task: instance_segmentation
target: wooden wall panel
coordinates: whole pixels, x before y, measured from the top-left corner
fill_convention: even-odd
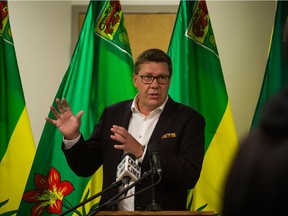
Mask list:
[[[138,14],[125,14],[125,24],[128,34],[133,57],[134,59],[143,51],[150,48],[159,48],[166,52],[168,48],[171,36],[173,31],[174,23],[176,15],[174,14],[142,14],[136,13]]]

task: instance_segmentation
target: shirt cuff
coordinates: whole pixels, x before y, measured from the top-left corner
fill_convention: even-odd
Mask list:
[[[143,145],[142,147],[143,149],[143,153],[141,157],[137,158],[138,162],[142,163],[143,160],[145,156],[147,150],[146,145]]]
[[[72,140],[68,140],[64,138],[63,137],[64,149],[67,150],[71,148],[79,141],[81,137],[81,132],[76,138]]]

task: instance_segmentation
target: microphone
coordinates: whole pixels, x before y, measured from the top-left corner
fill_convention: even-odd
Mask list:
[[[152,168],[154,173],[157,172],[158,176],[161,177],[162,175],[162,169],[160,164],[160,160],[159,156],[157,143],[152,143],[148,145],[148,153],[150,161],[150,162],[152,165],[151,170]]]
[[[116,181],[122,180],[122,183],[125,190],[129,185],[130,181],[134,181],[133,182],[139,179],[141,175],[141,169],[138,165],[135,160],[136,158],[134,154],[130,153],[126,153],[122,156],[122,160],[117,167]]]
[[[129,185],[126,189],[124,189],[117,194],[105,203],[96,207],[96,208],[90,210],[90,212],[86,215],[89,216],[93,216],[104,208],[109,206],[114,205],[118,203],[122,200],[128,197],[125,197],[118,199],[120,197],[138,184],[139,184],[148,177],[153,175],[152,170],[150,170],[148,171],[143,173],[143,175],[138,179],[134,182]],[[129,195],[128,198],[135,195],[140,193],[159,183],[160,181],[158,180],[154,185],[147,187],[139,191],[135,194]]]
[[[130,153],[127,153],[122,156],[122,160],[118,166],[117,167],[117,177],[116,175],[117,180],[107,188],[104,189],[104,190],[73,207],[59,215],[63,216],[80,207],[85,205],[85,204],[98,197],[110,190],[120,186],[120,185],[124,185],[124,188],[121,193],[118,194],[108,202],[103,204],[99,206],[86,216],[94,215],[94,212],[96,212],[100,211],[103,207],[112,205],[112,204],[116,203],[115,200],[116,199],[123,194],[126,193],[133,187],[148,175],[150,175],[153,173],[151,172],[147,174],[144,173],[142,178],[140,178],[141,173],[141,169],[135,161],[135,155],[134,155]],[[136,182],[129,186],[130,180]]]
[[[161,181],[162,177],[162,170],[160,165],[160,161],[158,153],[158,148],[157,143],[152,143],[148,145],[148,153],[150,165],[153,175],[151,175],[151,183],[152,187],[151,192],[152,199],[151,202],[146,208],[147,211],[160,211],[161,209],[161,205],[156,203],[154,187],[155,186],[154,181],[154,174],[157,173],[159,178],[158,183]]]

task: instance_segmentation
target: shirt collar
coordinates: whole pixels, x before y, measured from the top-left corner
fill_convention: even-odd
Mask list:
[[[138,99],[139,101],[138,95],[138,93],[134,98],[133,102],[131,106],[131,109],[132,113],[135,113],[136,111],[140,113],[141,113],[138,108],[137,105]],[[168,94],[167,96],[164,103],[163,104],[152,111],[151,111],[150,115],[155,112],[157,111],[158,112],[162,112],[168,100]]]

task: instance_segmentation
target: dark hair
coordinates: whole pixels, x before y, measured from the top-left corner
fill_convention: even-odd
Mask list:
[[[260,117],[259,125],[262,132],[268,136],[275,139],[282,139],[288,137],[288,88],[283,89],[279,94],[273,96],[264,106],[261,112]]]
[[[158,63],[160,62],[167,63],[170,77],[172,74],[172,64],[171,59],[166,53],[159,49],[154,48],[146,50],[139,55],[135,62],[134,69],[134,73],[137,74],[140,70],[141,65],[148,62],[154,62]]]

